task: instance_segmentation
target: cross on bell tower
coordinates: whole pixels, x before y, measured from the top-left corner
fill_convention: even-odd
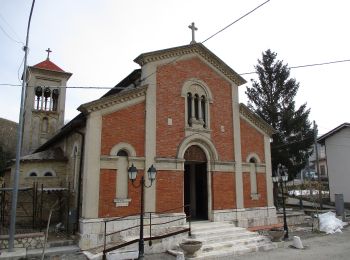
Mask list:
[[[188,28],[190,28],[192,32],[192,39],[190,43],[190,44],[194,44],[196,43],[195,38],[195,31],[199,29],[195,27],[195,23],[193,22],[192,21],[191,25],[188,26]]]
[[[47,52],[47,60],[49,60],[50,53],[52,52],[50,48],[46,49],[48,50],[44,50]]]

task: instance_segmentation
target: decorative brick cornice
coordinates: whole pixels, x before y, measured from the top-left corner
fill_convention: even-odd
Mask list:
[[[168,49],[167,49],[146,53],[140,55],[133,61],[142,66],[150,62],[154,62],[159,61],[165,59],[173,58],[175,59],[181,56],[192,54],[198,54],[227,77],[232,81],[239,86],[247,82],[244,79],[225,63],[213,53],[202,44],[201,43],[192,44]]]
[[[147,86],[141,86],[143,87],[138,87],[134,89],[122,91],[116,94],[104,97],[100,99],[87,103],[83,104],[78,107],[78,110],[85,114],[86,114],[103,109],[107,108],[114,105],[126,102],[133,99],[146,95],[146,92]]]
[[[245,105],[241,103],[239,107],[240,111],[240,115],[247,119],[257,127],[270,136],[276,132],[274,128],[272,127],[260,117],[255,113],[252,111]]]

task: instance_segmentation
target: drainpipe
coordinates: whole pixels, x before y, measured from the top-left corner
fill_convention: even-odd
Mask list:
[[[85,143],[85,137],[83,133],[79,131],[73,131],[76,133],[80,135],[81,137],[81,149],[80,154],[79,173],[78,178],[77,197],[77,206],[76,219],[77,227],[80,227],[79,226],[80,210],[81,192],[81,185],[82,177],[83,159],[83,155]],[[76,228],[75,232],[76,230],[77,232],[78,228]]]
[[[327,148],[326,143],[324,143],[325,149],[325,155],[326,159],[325,157],[326,165],[327,172],[328,186],[329,203],[331,203],[331,196],[330,189],[329,178],[329,174],[328,163]]]

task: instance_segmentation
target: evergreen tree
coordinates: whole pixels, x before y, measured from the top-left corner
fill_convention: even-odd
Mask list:
[[[273,140],[271,144],[271,154],[273,171],[277,170],[277,165],[280,163],[288,168],[289,175],[293,178],[299,171],[305,167],[313,142],[313,132],[311,128],[311,124],[308,118],[310,111],[306,106],[306,103],[297,108],[294,100],[300,84],[294,78],[290,78],[290,70],[288,66],[281,61],[276,59],[277,54],[268,49],[262,56],[262,60],[258,60],[258,64],[254,67],[258,75],[258,80],[252,80],[252,86],[247,88],[246,93],[249,99],[248,106],[275,129],[276,133],[272,136]]]

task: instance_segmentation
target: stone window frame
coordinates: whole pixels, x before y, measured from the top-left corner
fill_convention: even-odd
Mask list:
[[[185,126],[186,130],[194,131],[199,132],[210,132],[211,127],[210,120],[210,106],[213,102],[213,97],[209,87],[202,81],[198,79],[192,78],[185,82],[182,88],[181,95],[185,100]],[[192,97],[190,102],[189,97]],[[191,116],[188,114],[191,113]]]
[[[250,166],[250,170],[249,177],[250,175],[251,199],[254,200],[259,200],[261,196],[258,192],[257,173],[257,165],[261,163],[261,161],[259,157],[256,153],[251,153],[247,156],[246,160],[247,164],[248,162]]]
[[[128,175],[127,171],[130,157],[136,157],[136,151],[133,146],[128,143],[121,142],[112,147],[111,152],[110,150],[110,155],[117,158],[117,163],[116,171],[124,175],[120,179],[121,174],[117,174],[116,183],[116,197],[114,200],[116,207],[128,207],[131,201],[131,198],[128,198],[129,194],[128,185]],[[120,167],[122,163],[122,162],[126,156],[125,155],[119,156],[118,155],[121,151],[127,153],[126,164],[124,161],[124,165],[122,170]]]

